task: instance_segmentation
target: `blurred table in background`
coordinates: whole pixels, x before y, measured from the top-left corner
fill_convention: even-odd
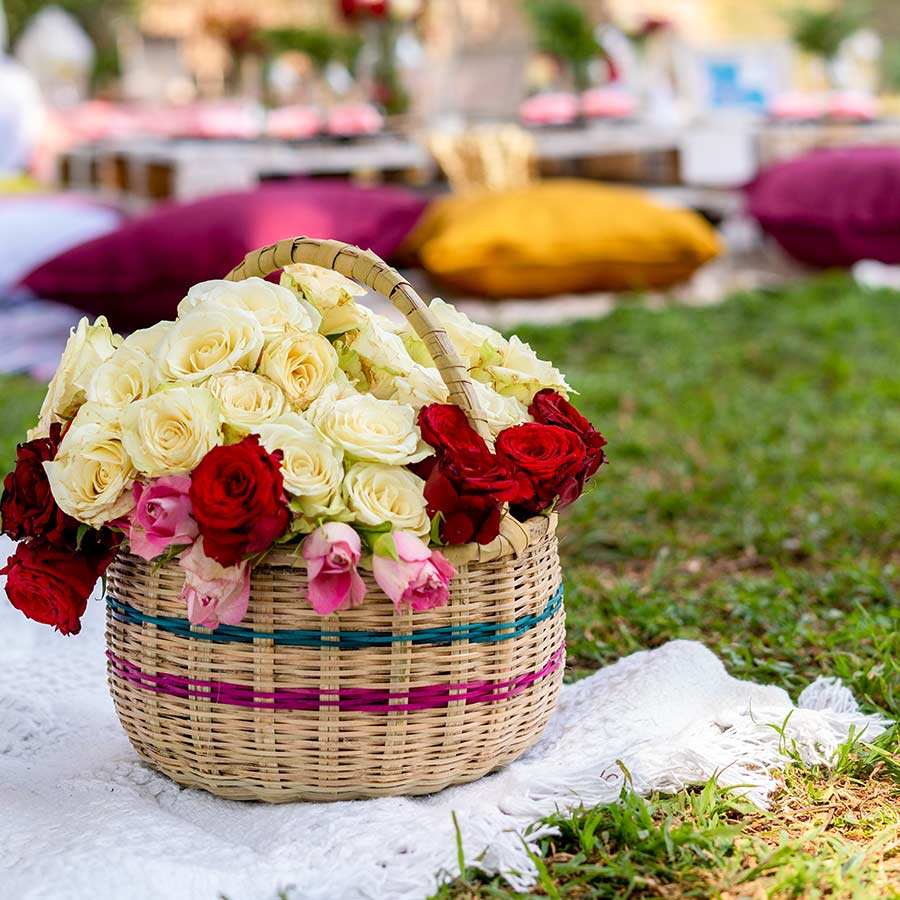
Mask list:
[[[346,177],[369,182],[398,182],[421,186],[440,183],[441,171],[428,148],[428,138],[388,133],[341,140],[330,138],[290,141],[275,139],[185,139],[128,137],[85,143],[60,154],[57,179],[63,188],[96,193],[103,198],[135,211],[165,199],[188,200],[219,192],[247,189],[267,180],[301,177]],[[884,120],[863,124],[839,123],[782,123],[709,120],[686,126],[662,126],[640,122],[596,122],[583,125],[531,130],[538,172],[545,176],[569,175],[661,187],[714,191],[735,190],[752,178],[760,167],[819,147],[858,144],[900,144],[900,120]]]

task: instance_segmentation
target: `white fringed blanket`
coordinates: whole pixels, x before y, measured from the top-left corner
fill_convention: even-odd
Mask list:
[[[275,900],[279,890],[296,900],[422,900],[435,889],[441,876],[456,874],[457,846],[451,813],[456,812],[467,862],[479,861],[488,872],[505,872],[514,888],[525,889],[535,874],[521,837],[526,827],[555,810],[616,800],[623,786],[622,761],[640,792],[673,791],[716,775],[723,785],[751,785],[749,797],[761,805],[775,786],[772,772],[784,763],[782,737],[769,723],[786,724],[786,736],[808,763],[826,762],[854,727],[871,739],[886,728],[885,720],[861,714],[847,688],[821,678],[803,692],[796,710],[784,691],[732,679],[712,653],[697,643],[676,641],[653,651],[637,653],[563,690],[561,703],[540,742],[520,760],[494,776],[426,798],[270,806],[224,801],[200,791],[182,789],[140,763],[118,724],[105,684],[101,603],[91,603],[82,635],[68,639],[28,621],[4,602],[0,604],[0,634],[4,635],[0,684],[0,897],[21,900],[92,900],[102,897],[131,900]]]

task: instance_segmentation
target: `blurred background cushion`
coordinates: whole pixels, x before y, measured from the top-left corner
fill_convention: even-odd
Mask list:
[[[900,263],[900,147],[878,146],[818,150],[766,169],[752,182],[747,191],[748,209],[766,233],[776,240],[790,255],[803,262],[821,266],[846,266],[863,259],[873,259],[886,263]]]
[[[115,230],[123,220],[122,214],[114,209],[73,194],[43,194],[30,192],[30,185],[24,178],[16,182],[16,191],[0,197],[0,290],[4,290],[15,283],[31,270],[68,249]]]
[[[406,245],[432,276],[463,292],[492,297],[539,297],[572,292],[625,290],[666,287],[687,278],[701,265],[718,254],[720,248],[713,227],[693,212],[659,206],[641,191],[578,180],[550,180],[510,190],[442,198],[432,205]]]
[[[368,188],[335,181],[270,183],[251,191],[219,195],[191,203],[165,205],[109,234],[61,254],[28,274],[21,283],[37,296],[65,303],[96,315],[105,313],[114,329],[131,330],[174,317],[177,305],[190,286],[207,279],[221,278],[251,250],[296,234],[341,239],[389,258],[420,217],[427,201],[411,191],[388,187]]]

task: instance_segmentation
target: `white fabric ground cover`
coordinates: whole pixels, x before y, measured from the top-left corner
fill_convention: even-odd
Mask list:
[[[139,762],[118,723],[106,689],[102,605],[92,601],[80,636],[68,639],[27,620],[4,602],[0,604],[0,629],[4,647],[0,673],[0,898],[22,900],[161,900],[274,900],[280,890],[293,900],[420,900],[457,872],[456,813],[466,860],[492,872],[504,872],[514,888],[527,889],[535,874],[522,837],[531,824],[556,811],[617,800],[623,786],[622,761],[639,792],[672,791],[716,777],[721,785],[739,786],[761,806],[776,786],[774,772],[785,763],[784,747],[792,744],[807,764],[826,762],[854,730],[868,741],[888,727],[885,719],[862,714],[849,691],[833,680],[819,679],[802,693],[796,708],[783,690],[731,679],[718,659],[700,644],[677,640],[656,650],[637,653],[563,690],[559,707],[536,747],[497,775],[429,797],[322,804],[267,805],[220,800],[202,791],[183,789]],[[532,848],[543,831],[538,827],[526,837]]]

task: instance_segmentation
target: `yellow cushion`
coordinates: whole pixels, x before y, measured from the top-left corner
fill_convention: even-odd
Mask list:
[[[559,179],[501,192],[446,197],[435,201],[407,241],[406,248],[416,256],[431,275],[466,293],[492,297],[535,297],[571,292],[660,288],[682,281],[721,250],[714,230],[702,217],[690,211],[660,207],[639,190],[587,181]]]

